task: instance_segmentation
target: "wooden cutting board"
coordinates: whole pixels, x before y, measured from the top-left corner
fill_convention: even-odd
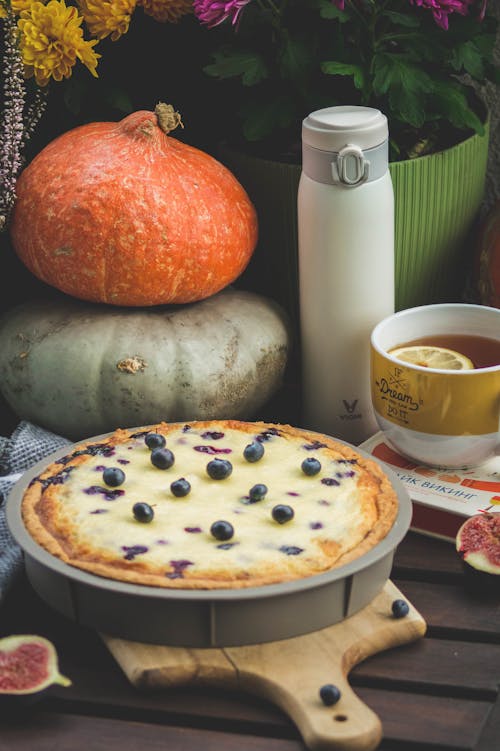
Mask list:
[[[387,581],[383,589],[368,606],[344,621],[319,631],[281,641],[247,646],[220,648],[189,648],[149,645],[102,635],[104,642],[132,684],[141,690],[164,689],[184,684],[209,684],[251,692],[267,699],[281,707],[296,724],[307,746],[313,751],[369,751],[377,747],[382,737],[382,727],[378,716],[359,699],[350,687],[347,677],[351,668],[369,656],[385,649],[410,642],[425,635],[426,623],[409,602],[410,612],[403,618],[397,619],[392,614],[391,606],[394,599],[406,599],[391,581]],[[325,706],[319,696],[319,687],[329,683],[336,685],[341,690],[341,699],[333,706]]]

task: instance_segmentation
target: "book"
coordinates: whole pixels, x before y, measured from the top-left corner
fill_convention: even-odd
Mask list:
[[[409,493],[412,502],[413,510],[411,525],[412,530],[454,542],[459,528],[468,517],[484,512],[500,511],[500,456],[496,456],[477,467],[465,469],[436,468],[420,464],[401,455],[386,442],[381,431],[358,446],[363,450],[387,465],[397,476]]]

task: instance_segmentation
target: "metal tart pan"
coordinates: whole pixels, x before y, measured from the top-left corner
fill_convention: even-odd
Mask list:
[[[368,604],[382,588],[389,577],[396,548],[409,529],[412,511],[411,501],[406,490],[395,474],[379,462],[398,495],[399,508],[395,523],[385,538],[364,555],[351,562],[322,574],[288,582],[235,590],[173,590],[121,582],[91,574],[63,562],[49,553],[35,542],[24,525],[21,514],[22,499],[28,484],[54,461],[72,452],[80,442],[58,450],[29,469],[12,489],[7,500],[6,515],[11,533],[23,551],[26,573],[33,588],[48,605],[78,624],[122,639],[162,645],[204,648],[238,646],[280,640],[322,629],[347,618]],[[360,454],[376,462],[370,455],[340,440]],[[101,441],[107,435],[87,440]]]

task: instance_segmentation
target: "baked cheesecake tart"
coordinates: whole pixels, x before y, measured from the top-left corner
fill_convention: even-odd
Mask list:
[[[37,543],[65,563],[103,577],[157,587],[189,589],[209,589],[253,587],[282,582],[326,572],[364,554],[384,538],[393,525],[399,507],[396,492],[378,464],[332,438],[285,425],[221,420],[158,425],[117,431],[103,438],[79,444],[67,455],[55,461],[30,483],[22,500],[22,515],[26,528]]]

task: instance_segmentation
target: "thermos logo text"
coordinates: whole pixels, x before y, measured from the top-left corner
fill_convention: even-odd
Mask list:
[[[345,409],[345,413],[339,415],[341,420],[350,420],[361,419],[362,416],[361,413],[355,411],[358,403],[357,399],[350,401],[343,399],[342,401]]]
[[[349,414],[353,414],[354,411],[356,407],[357,403],[357,399],[349,403],[347,400],[343,400],[343,403],[345,408],[348,413]]]

